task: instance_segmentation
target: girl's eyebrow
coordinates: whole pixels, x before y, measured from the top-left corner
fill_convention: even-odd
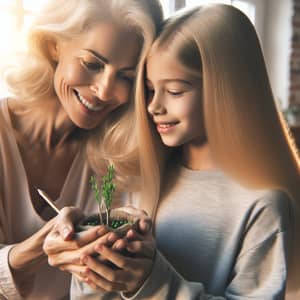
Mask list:
[[[160,79],[159,82],[164,83],[175,82],[184,84],[188,85],[192,85],[192,83],[190,81],[178,78],[168,78],[166,79]],[[146,83],[150,85],[152,85],[152,82],[148,79],[146,79]]]
[[[105,57],[99,53],[91,49],[86,49],[84,48],[83,50],[90,52],[90,53],[102,62],[106,63],[104,64],[109,64],[109,60]],[[134,66],[130,67],[125,67],[120,70],[124,71],[135,71],[136,69],[136,67]]]

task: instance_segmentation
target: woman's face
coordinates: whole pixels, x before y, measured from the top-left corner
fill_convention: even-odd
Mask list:
[[[148,92],[148,111],[154,122],[164,144],[168,146],[173,147],[190,143],[197,143],[202,141],[205,136],[205,132],[203,123],[202,100],[202,84],[200,70],[198,74],[180,63],[179,60],[171,56],[167,51],[162,50],[158,50],[148,58],[146,68],[147,70],[146,81]]]
[[[110,113],[118,107],[129,101],[135,76],[135,71],[141,46],[141,41],[135,33],[126,31],[119,26],[111,22],[105,22],[96,25],[76,38],[70,40],[57,43],[56,48],[54,52],[57,56],[57,66],[54,77],[54,87],[57,95],[66,113],[73,123],[80,128],[89,129],[94,128],[100,124],[106,117]]]

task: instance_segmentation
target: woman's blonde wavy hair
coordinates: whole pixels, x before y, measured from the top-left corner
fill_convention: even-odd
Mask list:
[[[36,16],[34,21],[28,32],[28,50],[16,56],[16,60],[5,68],[4,76],[9,92],[18,100],[32,102],[40,101],[55,94],[53,80],[55,68],[55,63],[52,58],[49,48],[49,42],[71,39],[89,30],[91,26],[106,19],[110,19],[135,32],[142,38],[143,44],[140,58],[144,58],[155,37],[157,30],[163,19],[161,6],[158,0],[50,0]],[[108,163],[114,164],[116,171],[118,188],[129,187],[128,180],[139,173],[138,167],[137,146],[135,135],[135,125],[133,115],[133,100],[132,102],[110,114],[104,122],[97,128],[88,132],[86,147],[89,160],[96,173],[103,174],[106,170]]]
[[[300,235],[299,218],[300,195],[299,158],[295,144],[281,113],[278,109],[273,97],[259,41],[254,27],[245,15],[237,9],[227,5],[216,4],[201,7],[191,10],[167,20],[161,33],[152,46],[150,54],[158,50],[166,51],[184,65],[201,74],[203,93],[204,122],[209,145],[215,159],[223,170],[237,181],[248,187],[262,189],[280,189],[289,194],[293,202],[294,223],[296,230],[296,234]],[[144,70],[140,71],[137,84],[138,90],[136,102],[136,108],[139,131],[139,139],[141,147],[141,168],[147,188],[155,192],[156,200],[152,204],[153,215],[157,205],[160,186],[162,180],[164,163],[167,159],[163,146],[159,146],[158,135],[154,131],[150,120],[147,116],[144,81]],[[298,271],[300,254],[295,251],[290,260],[289,292],[300,288],[300,279],[295,276]],[[295,235],[294,249],[299,249],[299,238]]]

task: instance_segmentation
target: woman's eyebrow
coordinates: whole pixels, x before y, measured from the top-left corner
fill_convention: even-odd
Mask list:
[[[105,64],[109,64],[109,60],[105,57],[99,53],[91,49],[82,49],[89,52],[90,52],[90,53],[101,61],[105,63]],[[130,67],[125,67],[120,70],[124,71],[135,71],[136,69],[136,67],[134,66],[128,66]]]
[[[109,60],[102,55],[95,51],[91,49],[82,49],[89,52],[99,59],[105,63],[107,63],[108,65],[109,61]]]

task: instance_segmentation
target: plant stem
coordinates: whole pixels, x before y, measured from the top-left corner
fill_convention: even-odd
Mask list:
[[[99,202],[97,208],[98,206],[98,212],[99,216],[100,224],[104,224],[103,223],[102,213],[100,207],[100,205]]]

